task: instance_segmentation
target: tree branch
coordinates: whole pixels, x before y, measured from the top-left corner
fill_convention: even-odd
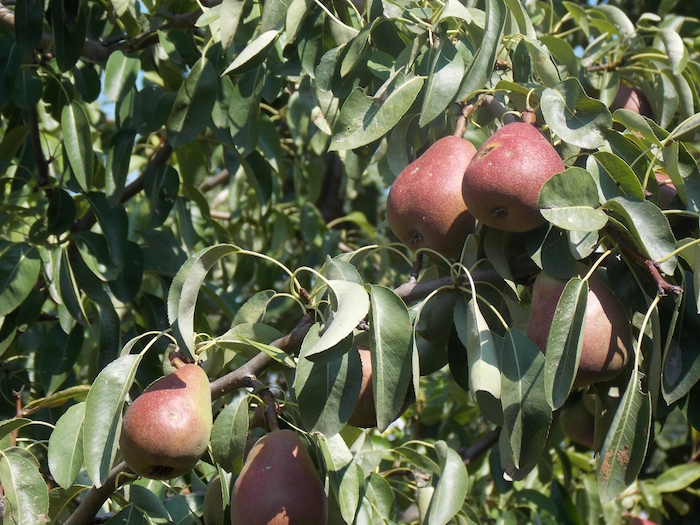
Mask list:
[[[483,436],[480,440],[460,452],[460,456],[461,456],[466,467],[468,466],[474,461],[480,457],[493,447],[498,441],[502,429],[498,426],[497,428]]]
[[[100,488],[93,487],[82,500],[78,507],[68,519],[64,525],[91,525],[95,516],[104,503],[118,487],[121,483],[121,479],[131,479],[123,474],[133,473],[123,461],[110,471],[104,484]]]

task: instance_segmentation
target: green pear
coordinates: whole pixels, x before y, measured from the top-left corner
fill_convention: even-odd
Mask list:
[[[120,447],[125,463],[136,473],[152,479],[170,479],[186,473],[194,466],[207,449],[213,422],[209,381],[205,372],[197,364],[180,364],[180,368],[158,380],[146,389],[129,407],[124,415],[120,439]]]
[[[583,386],[612,379],[620,373],[627,363],[632,347],[631,325],[624,307],[620,301],[601,279],[594,274],[588,280],[589,287],[586,310],[581,354],[574,387]],[[567,281],[557,279],[541,271],[536,279],[533,286],[530,316],[527,329],[527,334],[544,353],[557,304]],[[585,275],[585,267],[579,265],[579,276]]]
[[[540,190],[546,181],[554,175],[564,170],[564,165],[556,150],[535,126],[521,122],[513,122],[502,127],[486,140],[478,150],[465,172],[463,182],[463,198],[469,210],[476,219],[487,225],[504,231],[515,232],[529,231],[545,223],[537,205]]]
[[[570,405],[563,409],[559,419],[563,431],[570,441],[581,445],[590,449],[594,449],[595,421],[595,416],[588,408],[583,396]]]
[[[231,525],[326,525],[328,516],[327,501],[323,485],[317,473],[312,460],[300,439],[294,431],[284,429],[274,431],[260,438],[251,450],[241,471],[234,484],[231,495]]]
[[[414,251],[420,248],[429,248],[438,252],[449,258],[459,258],[465,239],[474,229],[474,219],[467,209],[461,194],[462,180],[465,169],[476,152],[476,148],[468,141],[460,137],[448,136],[440,139],[427,149],[420,157],[410,164],[399,174],[390,189],[387,200],[387,220],[392,231],[404,244]]]

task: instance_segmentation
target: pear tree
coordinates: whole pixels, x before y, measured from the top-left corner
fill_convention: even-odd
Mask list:
[[[0,522],[16,525],[165,524],[566,524],[697,523],[700,518],[700,267],[700,23],[697,2],[610,0],[143,0],[7,0],[0,6]]]

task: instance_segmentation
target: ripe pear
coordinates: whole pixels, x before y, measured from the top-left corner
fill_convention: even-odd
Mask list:
[[[639,89],[622,84],[621,84],[618,89],[617,93],[610,107],[611,112],[620,109],[628,109],[644,116],[651,118],[653,118],[653,114],[649,103],[646,98]]]
[[[284,429],[274,431],[260,438],[251,450],[241,472],[235,482],[231,493],[231,525],[327,525],[327,501],[323,485],[317,474],[312,460],[300,439],[294,431]]]
[[[588,409],[582,396],[573,404],[563,409],[560,418],[562,429],[565,435],[572,441],[590,449],[594,449],[595,421],[595,417]]]
[[[390,189],[387,200],[387,218],[390,228],[399,239],[412,250],[420,248],[430,248],[449,258],[459,258],[465,238],[474,230],[474,218],[469,212],[462,198],[461,187],[465,169],[476,152],[476,148],[468,141],[460,137],[448,136],[440,139],[427,149],[420,157],[410,164],[399,174]]]
[[[670,202],[677,194],[677,190],[670,177],[664,173],[656,172],[655,174],[655,178],[658,184],[658,193],[657,204],[662,210],[667,208]]]
[[[609,380],[618,375],[627,363],[632,346],[631,328],[629,319],[622,303],[599,277],[594,274],[588,280],[589,287],[586,310],[581,354],[574,387],[583,386]],[[535,281],[533,287],[531,308],[527,331],[527,335],[545,352],[549,334],[556,307],[567,281],[557,279],[541,271]],[[579,264],[579,276],[585,275],[585,267]]]
[[[508,232],[523,232],[531,230],[545,223],[537,205],[540,190],[546,181],[554,175],[564,170],[564,165],[556,150],[535,126],[521,122],[513,122],[502,127],[485,141],[466,169],[463,182],[463,198],[468,208],[476,219],[489,226]]]
[[[371,354],[369,348],[357,346],[362,366],[362,380],[359,397],[353,412],[348,421],[348,425],[364,428],[368,428],[375,427],[377,424],[372,382],[372,371]]]
[[[124,415],[120,439],[120,447],[125,463],[136,473],[152,479],[170,479],[186,473],[194,466],[207,449],[213,422],[209,381],[203,369],[196,364],[180,364],[180,368],[158,380],[146,389],[130,406]]]

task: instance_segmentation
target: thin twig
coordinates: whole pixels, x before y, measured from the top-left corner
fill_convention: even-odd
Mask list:
[[[498,441],[502,429],[498,426],[497,428],[483,436],[480,440],[460,452],[460,455],[466,467],[468,466],[473,462],[484,454],[494,446]]]

